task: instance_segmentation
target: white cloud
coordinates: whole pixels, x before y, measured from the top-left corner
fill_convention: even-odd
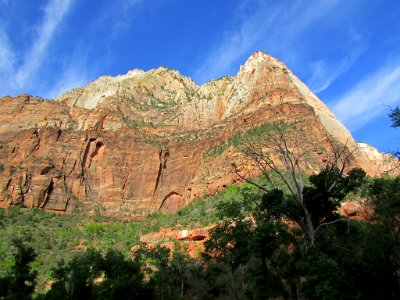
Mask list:
[[[93,64],[89,67],[87,63],[88,52],[90,48],[85,40],[77,40],[72,53],[61,61],[62,66],[57,66],[57,78],[42,80],[38,80],[37,74],[40,69],[42,64],[50,54],[48,49],[55,40],[55,36],[67,14],[69,13],[75,0],[48,0],[42,11],[43,15],[34,26],[32,37],[33,42],[31,48],[19,53],[14,51],[6,33],[0,25],[0,97],[4,94],[10,94],[14,95],[23,92],[27,92],[42,96],[49,99],[55,97],[69,89],[81,86],[89,81],[95,73],[95,68],[99,66]],[[92,21],[92,30],[96,31],[98,26],[107,26],[109,34],[104,36],[104,42],[108,41],[118,34],[120,29],[127,29],[132,20],[133,9],[144,0],[119,0],[109,6]],[[107,55],[104,55],[103,61],[107,59]],[[48,76],[51,72],[43,75]],[[17,49],[20,51],[24,49]]]
[[[32,49],[27,54],[24,59],[24,62],[15,75],[15,83],[22,89],[35,73],[38,68],[45,57],[47,48],[58,26],[61,22],[68,11],[73,1],[74,0],[50,0],[44,10],[44,16],[43,21],[38,28],[37,33],[37,37],[33,44]]]
[[[80,87],[88,83],[90,79],[87,73],[82,71],[82,66],[77,64],[73,64],[68,66],[66,70],[64,70],[58,79],[56,84],[48,91],[43,94],[42,96],[48,99],[52,99],[60,95],[65,92],[70,90],[74,88]]]
[[[111,12],[111,16],[112,21],[106,21],[112,23],[111,29],[111,33],[110,37],[114,37],[119,35],[121,30],[127,30],[131,24],[131,23],[134,18],[134,14],[133,9],[142,3],[143,0],[122,0],[122,2],[117,2],[114,8]]]
[[[262,18],[262,14],[257,14],[243,23],[237,32],[231,32],[227,33],[221,45],[210,54],[207,55],[208,57],[203,64],[199,67],[194,76],[200,83],[204,82],[212,78],[218,77],[223,74],[228,73],[234,63],[249,51],[259,39],[264,32],[259,28],[268,28],[273,22],[279,13],[279,9],[277,9],[270,13],[267,18]]]
[[[0,28],[0,72],[4,74],[5,73],[10,73],[13,69],[15,58],[12,48],[10,44],[9,39],[6,33]]]
[[[14,70],[15,60],[15,55],[13,51],[8,37],[4,30],[0,27],[0,97],[9,92],[5,92],[10,85],[10,78]]]
[[[324,61],[320,60],[311,64],[313,71],[311,78],[307,82],[309,86],[314,93],[318,93],[325,90],[330,87],[331,84],[343,74],[350,69],[350,68],[364,51],[365,48],[357,47],[350,51],[352,52],[348,56],[344,58],[339,62],[335,64],[328,64]]]
[[[313,69],[311,77],[307,80],[307,84],[310,86],[311,90],[315,93],[321,92],[330,87],[331,84],[343,74],[349,70],[360,56],[360,55],[364,53],[367,48],[364,42],[363,37],[360,33],[357,32],[353,27],[348,30],[349,39],[348,37],[347,43],[343,43],[342,47],[346,48],[346,55],[337,62],[331,61],[329,64],[325,61],[321,60],[311,63],[310,66]]]
[[[217,48],[206,54],[207,59],[202,64],[195,72],[194,78],[201,83],[233,71],[232,67],[239,59],[243,60],[245,55],[262,48],[274,49],[288,57],[291,57],[292,48],[295,41],[299,40],[309,27],[329,13],[331,13],[341,0],[335,0],[319,1],[310,6],[308,1],[299,0],[289,4],[284,2],[264,1],[258,1],[258,5],[257,12],[251,16],[242,16],[243,21],[237,30],[230,32],[226,32],[225,36],[220,44]],[[254,48],[256,44],[257,49]]]
[[[135,15],[134,9],[144,1],[142,0],[114,0],[113,3],[106,6],[100,12],[92,21],[92,30],[95,31],[100,27],[106,26],[110,34],[104,37],[109,39],[116,37],[122,33],[119,31],[128,29]]]
[[[237,31],[227,32],[220,46],[213,50],[205,57],[208,57],[196,71],[194,77],[200,84],[210,79],[218,77],[223,74],[228,73],[234,63],[249,51],[260,38],[268,27],[269,28],[280,13],[281,7],[277,7],[268,14],[260,13],[260,12],[256,14],[242,23]],[[264,18],[262,17],[266,14],[268,17]]]
[[[357,85],[335,102],[332,110],[341,121],[351,130],[357,130],[361,128],[369,122],[378,117],[387,114],[387,106],[396,105],[400,105],[400,59],[391,62],[374,73],[361,80]]]
[[[75,50],[70,57],[64,64],[56,83],[50,88],[40,94],[44,97],[50,99],[54,98],[69,90],[82,86],[86,84],[95,77],[100,76],[96,74],[96,69],[98,66],[93,64],[89,67],[87,60],[89,56],[86,41],[75,46]],[[103,42],[113,43],[109,41],[120,33],[120,31],[128,28],[133,18],[132,13],[134,8],[141,4],[144,0],[119,0],[114,3],[109,5],[106,10],[99,14],[92,22],[93,30],[105,24],[108,27],[109,33],[103,37]],[[102,62],[110,58],[106,56],[102,56]]]

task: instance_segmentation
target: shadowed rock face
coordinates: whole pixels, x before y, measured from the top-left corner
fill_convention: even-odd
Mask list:
[[[239,133],[244,133],[253,127],[282,120],[289,122],[301,120],[302,128],[311,140],[319,142],[326,152],[315,153],[314,165],[310,166],[310,170],[318,170],[330,152],[326,138],[333,138],[353,149],[357,146],[348,130],[338,121],[324,104],[294,75],[282,63],[262,52],[256,52],[248,60],[235,77],[226,77],[212,81],[199,87],[190,79],[164,67],[148,71],[134,70],[116,77],[102,77],[83,87],[68,92],[51,101],[46,101],[26,95],[0,98],[0,205],[5,207],[19,202],[26,206],[64,212],[73,210],[82,203],[91,211],[99,209],[111,214],[130,214],[140,212],[174,212],[201,195],[214,193],[227,185],[240,180],[229,167],[234,162],[245,176],[255,176],[258,170],[246,161],[227,141]],[[373,160],[380,155],[371,156],[361,152],[354,165],[362,166],[370,175],[380,175],[382,165]]]

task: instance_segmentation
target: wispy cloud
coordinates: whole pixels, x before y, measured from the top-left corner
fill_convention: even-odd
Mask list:
[[[196,71],[193,77],[200,83],[202,83],[210,79],[218,77],[231,71],[232,66],[237,60],[242,58],[254,45],[260,39],[263,34],[274,22],[281,11],[282,7],[276,5],[274,9],[267,14],[264,12],[257,13],[242,23],[236,31],[232,31],[226,32],[221,44],[206,55],[207,59],[202,64]],[[263,18],[266,15],[269,17]]]
[[[352,89],[335,102],[336,103],[333,107],[333,111],[340,120],[351,130],[358,130],[372,120],[382,115],[387,114],[387,106],[400,104],[400,59],[393,60],[388,64],[362,80]]]
[[[46,55],[46,51],[56,30],[71,6],[73,0],[50,0],[44,10],[44,17],[42,22],[37,29],[37,36],[33,44],[32,48],[27,54],[24,59],[24,62],[18,70],[15,76],[15,83],[21,88],[23,88],[28,80],[33,76]]]
[[[48,99],[52,99],[71,89],[79,87],[84,85],[89,82],[90,78],[87,72],[83,72],[81,64],[70,64],[60,75],[59,79],[53,87],[42,95],[44,97]]]
[[[212,78],[221,76],[223,74],[228,73],[234,63],[249,51],[259,39],[264,31],[256,28],[268,28],[276,18],[280,11],[280,9],[276,9],[272,12],[270,12],[269,17],[263,19],[261,14],[257,14],[248,20],[244,22],[236,32],[231,32],[227,33],[222,43],[219,47],[212,51],[212,53],[207,55],[208,57],[198,69],[195,73],[194,77],[200,84]]]
[[[11,32],[6,32],[0,21],[0,96],[7,94],[15,95],[23,92],[27,92],[47,98],[52,98],[69,89],[80,86],[97,76],[96,71],[100,67],[97,62],[88,63],[93,47],[91,37],[97,35],[100,31],[102,34],[102,42],[105,46],[101,54],[101,63],[114,59],[108,50],[113,38],[118,38],[120,31],[128,29],[134,19],[135,8],[144,0],[117,0],[96,11],[97,16],[89,21],[92,32],[76,39],[71,52],[61,60],[58,60],[52,69],[46,69],[42,67],[44,61],[52,54],[52,45],[57,42],[57,35],[66,16],[71,10],[76,0],[47,0],[41,11],[42,14],[37,23],[32,25],[33,29],[30,36],[32,40],[31,47],[27,49],[21,48],[14,48],[9,39]],[[42,71],[46,79],[39,80],[37,74]],[[7,0],[0,0],[0,3],[8,4]],[[56,78],[51,75],[57,71]]]
[[[125,30],[129,28],[131,24],[134,17],[133,9],[135,8],[142,3],[143,0],[123,0],[123,2],[117,5],[116,8],[117,8],[114,14],[113,19],[111,31],[113,37],[118,36],[121,30]]]
[[[353,64],[356,59],[349,58],[345,58],[337,64],[333,65],[328,64],[324,61],[320,60],[315,62],[310,65],[313,70],[312,76],[307,82],[309,86],[314,93],[318,93],[325,90],[338,78],[350,68]]]
[[[350,69],[358,58],[363,53],[365,48],[359,47],[355,47],[347,57],[343,58],[340,62],[333,64],[328,64],[324,61],[320,60],[311,64],[313,71],[311,78],[307,82],[311,89],[314,93],[318,93],[325,90],[330,87],[331,84],[343,74]]]
[[[118,38],[121,33],[121,31],[129,29],[131,24],[134,19],[135,14],[135,10],[144,0],[114,0],[113,2],[105,6],[96,17],[92,22],[92,31],[94,32],[98,30],[98,28],[102,28],[106,26],[108,34],[103,38],[110,39]]]
[[[16,58],[11,45],[8,37],[5,31],[0,27],[0,96],[3,96],[3,94],[10,94],[4,90],[9,86],[10,78],[13,74],[15,62]]]
[[[362,35],[357,32],[354,28],[350,28],[348,33],[349,37],[348,41],[342,46],[346,48],[346,55],[337,62],[332,62],[328,63],[322,60],[319,60],[310,64],[312,71],[311,77],[306,81],[309,86],[314,93],[318,93],[325,90],[330,87],[332,83],[351,68],[360,56],[360,55],[364,53],[367,48],[363,39]]]
[[[9,74],[12,72],[14,64],[15,58],[14,54],[7,35],[0,27],[0,73],[3,74]]]
[[[123,8],[124,10],[128,10],[132,8],[134,6],[141,3],[144,0],[126,0],[124,1],[123,2]]]
[[[278,3],[270,1],[258,1],[258,8],[256,13],[250,16],[240,18],[245,20],[239,25],[237,30],[226,32],[225,36],[219,46],[206,55],[207,59],[202,64],[195,72],[194,78],[201,83],[211,79],[233,71],[232,67],[237,64],[238,59],[243,60],[244,56],[255,50],[255,44],[259,48],[267,48],[283,54],[289,56],[291,55],[290,50],[296,40],[300,38],[309,27],[329,13],[339,4],[340,0],[334,0],[320,1],[311,6],[304,1],[298,0],[289,4],[284,1]]]
[[[71,89],[82,86],[97,77],[105,74],[96,74],[97,70],[102,68],[96,63],[91,63],[89,68],[88,58],[90,57],[90,49],[86,41],[79,41],[75,47],[75,50],[70,59],[65,63],[59,79],[56,84],[42,94],[45,98],[54,98]],[[100,28],[106,28],[107,34],[103,34],[102,41],[103,45],[109,45],[113,43],[112,39],[120,37],[121,31],[129,29],[131,24],[134,19],[134,9],[138,7],[144,0],[117,0],[105,6],[106,10],[101,10],[94,20],[91,21],[91,28],[92,32],[96,32]],[[102,63],[109,62],[115,59],[109,51],[109,47],[105,46],[102,55]]]

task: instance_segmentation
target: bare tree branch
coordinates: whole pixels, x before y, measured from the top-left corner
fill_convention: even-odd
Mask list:
[[[268,192],[268,190],[262,186],[254,182],[249,179],[246,178],[241,175],[240,174],[237,169],[236,164],[232,163],[233,169],[234,167],[234,172],[243,180],[251,184],[252,184],[262,190],[266,192]]]
[[[317,151],[317,142],[312,143],[301,129],[280,123],[275,126],[271,126],[271,130],[249,140],[243,145],[241,150],[248,159],[254,162],[256,167],[260,170],[264,177],[271,183],[273,187],[276,187],[269,174],[272,170],[282,181],[292,196],[296,199],[302,210],[301,216],[294,221],[298,224],[306,238],[301,248],[305,252],[310,247],[314,246],[316,234],[322,227],[344,220],[340,219],[330,222],[323,223],[315,227],[312,216],[304,201],[304,187],[303,168],[315,155]],[[327,193],[331,192],[337,185],[340,179],[352,160],[357,149],[350,150],[348,143],[342,144],[336,142],[333,138],[327,137],[326,143],[330,149],[326,152],[332,155],[327,159],[326,168],[334,172],[333,182],[327,183]],[[268,192],[267,188],[258,184],[257,183],[242,176],[233,162],[234,172],[243,180],[257,187],[264,192]]]
[[[342,218],[329,222],[322,223],[315,229],[315,233],[316,233],[324,226],[330,225],[338,222],[345,221],[349,222],[349,219],[347,218]]]

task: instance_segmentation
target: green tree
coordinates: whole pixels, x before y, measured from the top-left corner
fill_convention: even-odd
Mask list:
[[[337,215],[334,212],[347,192],[361,183],[366,173],[360,170],[353,171],[350,178],[343,178],[346,169],[353,158],[354,151],[349,150],[348,145],[343,145],[327,138],[326,143],[331,148],[324,151],[331,154],[322,172],[315,176],[311,176],[310,180],[312,185],[307,188],[305,184],[303,167],[314,160],[313,154],[317,151],[317,144],[307,139],[304,131],[297,125],[280,122],[272,125],[258,136],[252,136],[245,140],[241,149],[245,156],[255,164],[274,189],[280,185],[272,179],[271,174],[275,174],[291,196],[292,206],[296,207],[297,216],[293,216],[292,221],[296,222],[303,232],[304,236],[302,252],[313,246],[316,238],[316,234],[320,227],[330,224]],[[255,182],[243,177],[237,168],[236,164],[232,164],[237,175],[266,193],[269,189]]]
[[[94,299],[93,292],[93,288],[95,279],[100,277],[102,274],[103,259],[100,253],[95,250],[90,249],[83,253],[75,256],[67,265],[63,260],[59,262],[58,266],[53,269],[53,273],[52,275],[55,281],[46,295],[46,299]]]
[[[30,264],[34,261],[37,255],[34,250],[35,249],[25,246],[20,239],[14,239],[12,242],[17,251],[14,255],[14,264],[11,270],[8,275],[0,279],[0,298],[5,299],[23,299],[32,299],[32,295],[35,289],[37,273],[36,271],[32,271]]]
[[[364,183],[366,174],[362,169],[353,169],[345,176],[345,171],[353,157],[353,153],[348,149],[347,145],[340,145],[327,139],[332,157],[319,174],[310,176],[307,184],[302,168],[313,159],[312,155],[316,150],[315,146],[305,139],[302,131],[283,123],[279,123],[246,141],[242,148],[243,152],[260,170],[269,184],[263,185],[241,176],[238,166],[232,164],[236,173],[249,183],[259,188],[259,193],[244,193],[242,202],[228,201],[221,204],[218,208],[223,219],[213,231],[211,240],[206,243],[206,250],[230,267],[231,274],[235,274],[239,270],[247,270],[241,295],[250,295],[254,298],[271,298],[275,297],[294,298],[304,297],[301,291],[304,281],[305,268],[302,268],[300,262],[311,263],[310,257],[312,249],[320,244],[319,239],[324,240],[327,228],[340,223],[348,223],[347,219],[339,216],[337,210],[341,202],[348,193],[355,190]],[[233,280],[231,286],[237,283]]]
[[[395,108],[390,110],[392,111],[389,114],[390,119],[391,117],[392,123],[392,127],[396,128],[400,127],[400,108],[398,107]]]
[[[152,292],[144,282],[144,277],[140,266],[135,260],[125,259],[122,253],[114,250],[109,250],[104,256],[96,250],[90,249],[84,253],[76,255],[68,264],[60,262],[57,268],[53,269],[53,276],[55,280],[49,291],[45,295],[44,299],[142,299],[151,298]]]
[[[110,250],[105,254],[102,265],[105,279],[94,286],[94,294],[96,299],[147,299],[151,298],[152,292],[150,288],[148,288],[144,282],[144,276],[141,270],[141,266],[135,261],[125,258],[122,253],[114,250]]]
[[[324,228],[324,234],[319,237],[318,242],[309,252],[307,256],[297,261],[296,265],[303,277],[302,292],[304,296],[310,299],[396,299],[399,293],[399,243],[398,239],[389,228],[380,223],[369,223],[350,220],[348,224],[340,223]]]
[[[366,173],[359,169],[354,169],[346,176],[342,174],[338,175],[339,170],[333,167],[310,177],[310,184],[304,187],[303,196],[304,205],[312,217],[311,222],[317,236],[312,247],[304,249],[304,241],[308,241],[303,230],[299,224],[304,224],[304,211],[295,197],[291,193],[285,194],[282,190],[276,189],[251,194],[243,188],[243,197],[241,201],[229,201],[223,202],[217,207],[222,220],[212,232],[210,240],[206,242],[206,250],[227,267],[225,273],[230,274],[232,279],[225,284],[232,287],[231,298],[240,298],[240,295],[250,295],[254,298],[271,298],[275,297],[294,298],[301,298],[302,280],[306,270],[299,262],[312,264],[310,257],[314,252],[309,252],[315,247],[320,247],[319,239],[324,240],[327,228],[343,221],[337,212],[338,206],[348,192],[353,190],[361,184]],[[234,280],[239,278],[239,270],[246,270],[244,280]],[[337,181],[333,188],[329,189],[333,181]]]

